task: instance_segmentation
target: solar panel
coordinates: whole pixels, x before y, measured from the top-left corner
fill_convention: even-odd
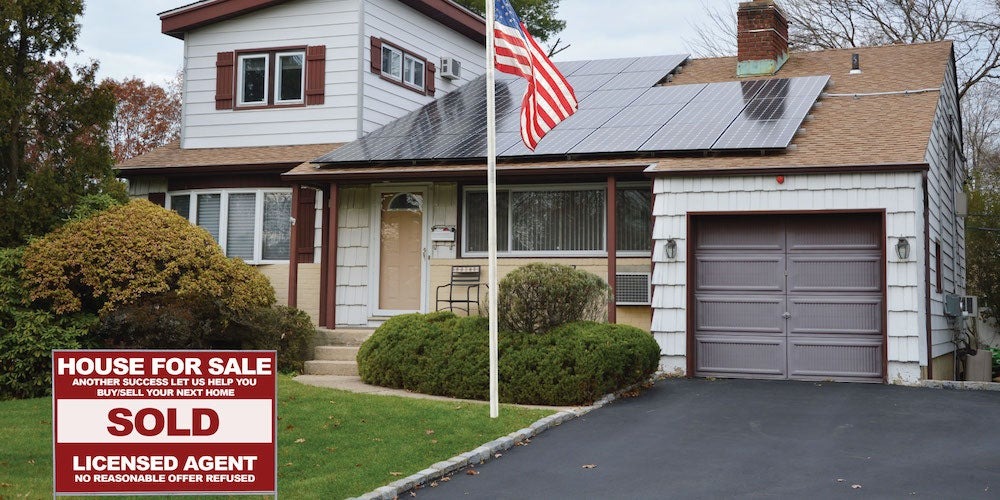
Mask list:
[[[497,153],[503,157],[523,157],[611,152],[720,150],[786,148],[829,80],[828,76],[724,82],[705,84],[656,86],[659,81],[687,59],[687,55],[675,55],[557,63],[568,76],[580,102],[580,110],[548,134],[533,153],[522,144],[520,136],[520,107],[526,83],[523,79],[498,75],[496,88],[497,120]],[[442,160],[483,158],[486,154],[486,127],[485,76],[480,77],[460,88],[317,160],[322,163],[351,163]]]
[[[624,70],[637,61],[638,58],[633,57],[631,58],[609,59],[595,60],[589,61],[581,67],[576,69],[572,74],[573,76],[584,75],[599,75],[618,74],[624,72]],[[668,69],[664,68],[669,72],[674,70],[676,66]]]
[[[639,57],[631,64],[625,68],[622,72],[627,73],[648,71],[652,69],[671,68],[668,73],[672,72],[690,57],[685,54],[680,54],[676,55],[648,56]]]
[[[659,129],[661,125],[647,125],[645,126],[617,127],[604,127],[596,130],[575,146],[569,150],[569,154],[608,152],[618,152],[635,151],[651,136]]]
[[[633,89],[639,88],[646,89],[651,88],[661,80],[665,78],[666,74],[662,71],[645,71],[641,72],[622,73],[614,76],[610,79],[606,79],[606,83],[600,86],[598,90]],[[607,75],[600,75],[605,77]]]
[[[634,106],[657,105],[676,103],[680,103],[685,104],[689,102],[707,86],[707,84],[693,84],[689,85],[669,86],[655,87],[648,89],[637,98],[632,104]]]

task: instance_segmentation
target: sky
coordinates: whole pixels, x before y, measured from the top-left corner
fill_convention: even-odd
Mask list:
[[[556,56],[556,60],[590,59],[684,53],[693,52],[684,41],[694,39],[692,26],[705,21],[704,5],[736,8],[736,0],[560,0],[559,17],[567,22],[567,28],[557,36],[570,47]],[[101,64],[100,76],[120,79],[135,76],[161,84],[171,79],[182,66],[183,41],[160,33],[160,25],[157,13],[190,3],[191,0],[85,0],[85,11],[81,23],[81,33],[77,43],[80,53],[71,55],[70,60],[79,64],[96,58]]]

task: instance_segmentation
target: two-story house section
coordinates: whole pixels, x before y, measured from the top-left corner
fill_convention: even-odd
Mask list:
[[[129,181],[131,196],[147,198],[174,210],[210,232],[229,256],[245,258],[274,279],[278,293],[285,294],[293,197],[290,185],[279,178],[281,173],[354,140],[458,88],[485,72],[485,24],[482,18],[448,0],[204,0],[160,13],[162,32],[184,42],[182,127],[180,140],[118,165],[122,176]],[[308,266],[319,266],[319,227],[311,213],[295,224],[302,246],[296,253],[308,276]],[[294,197],[304,213],[322,209],[323,192],[305,188]],[[316,293],[304,293],[301,306],[315,317],[318,301]],[[310,283],[301,284],[309,292]]]

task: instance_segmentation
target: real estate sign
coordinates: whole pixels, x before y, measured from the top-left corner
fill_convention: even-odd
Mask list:
[[[213,494],[249,493],[276,494],[276,354],[272,351],[151,351],[53,350],[53,467],[55,495],[92,494],[208,493]]]

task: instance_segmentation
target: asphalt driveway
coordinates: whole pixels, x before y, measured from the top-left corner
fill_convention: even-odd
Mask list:
[[[979,392],[853,384],[723,380],[667,380],[635,398],[621,400],[534,438],[528,446],[516,447],[498,459],[477,467],[478,475],[456,474],[450,481],[415,492],[421,498],[810,498],[1000,498],[1000,392]]]

